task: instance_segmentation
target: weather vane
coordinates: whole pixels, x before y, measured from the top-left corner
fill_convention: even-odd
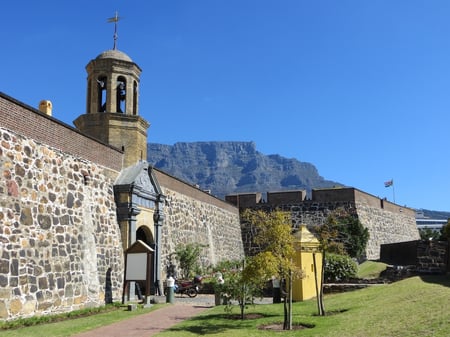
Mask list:
[[[107,22],[109,23],[114,22],[115,29],[114,32],[114,37],[113,35],[114,40],[114,44],[113,49],[116,50],[117,48],[117,41],[118,37],[117,30],[117,22],[121,19],[118,15],[118,13],[116,10],[115,15],[115,16],[108,19]]]

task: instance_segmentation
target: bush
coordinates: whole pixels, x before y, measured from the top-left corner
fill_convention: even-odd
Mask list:
[[[331,254],[327,254],[325,258],[325,282],[342,282],[352,278],[356,277],[358,271],[358,267],[356,262],[350,257],[346,255]]]
[[[179,263],[179,266],[181,270],[181,279],[189,279],[194,276],[194,272],[199,273],[200,269],[199,259],[203,248],[208,246],[196,243],[190,243],[184,245],[182,244],[178,245],[175,250],[175,256]]]
[[[315,226],[314,231],[318,237],[323,249],[327,252],[335,254],[348,255],[359,260],[364,260],[367,243],[369,239],[369,230],[363,226],[359,220],[345,210],[341,209],[337,209],[329,215],[325,224]]]

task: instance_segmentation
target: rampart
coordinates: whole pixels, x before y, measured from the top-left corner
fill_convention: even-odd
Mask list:
[[[0,170],[2,177],[0,184],[0,320],[76,310],[88,306],[98,306],[110,301],[120,301],[122,296],[124,263],[123,258],[123,244],[117,218],[113,186],[122,166],[122,152],[84,135],[67,125],[5,95],[0,93]],[[202,263],[206,266],[224,259],[243,257],[243,247],[240,232],[239,212],[236,207],[163,172],[155,170],[160,185],[166,198],[164,210],[165,219],[162,230],[162,261],[164,265],[179,243],[197,242],[206,245],[202,254]]]
[[[420,238],[415,221],[415,211],[411,209],[386,201],[354,188],[340,188],[336,189],[320,189],[312,191],[311,199],[306,199],[305,191],[267,192],[267,202],[263,199],[261,193],[246,193],[241,203],[241,195],[226,196],[226,200],[238,206],[241,210],[246,208],[263,209],[278,209],[290,212],[293,220],[293,226],[297,227],[303,223],[309,226],[324,224],[328,216],[334,211],[341,210],[358,218],[369,231],[370,238],[366,250],[366,258],[371,259],[378,259],[380,255],[380,248],[381,244],[416,240]],[[250,243],[252,229],[243,229],[243,239],[246,252],[251,253],[255,249]]]
[[[154,169],[156,177],[166,197],[165,214],[165,221],[162,229],[163,265],[167,265],[171,261],[170,257],[178,244],[197,243],[205,246],[201,258],[203,267],[214,265],[221,260],[240,259],[244,257],[244,251],[241,236],[240,218],[238,208],[214,196],[161,171]]]

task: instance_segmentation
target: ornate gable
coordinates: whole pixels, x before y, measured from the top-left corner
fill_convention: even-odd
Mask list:
[[[142,206],[150,208],[155,208],[155,203],[160,200],[162,192],[159,184],[153,174],[151,166],[145,161],[141,161],[134,165],[126,168],[122,171],[115,183],[114,188],[117,203],[119,194],[128,193],[132,197],[128,200],[133,200],[134,206]]]

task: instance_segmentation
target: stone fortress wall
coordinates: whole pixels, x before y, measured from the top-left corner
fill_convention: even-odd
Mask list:
[[[109,147],[83,138],[80,134],[44,115],[15,104],[13,109],[5,108],[5,98],[0,96],[0,169],[2,176],[0,183],[0,319],[9,319],[53,312],[70,311],[90,305],[100,305],[105,303],[105,297],[119,299],[121,295],[123,262],[120,233],[117,223],[112,185],[118,173],[114,164],[107,167],[72,153],[71,149],[91,144],[91,149],[99,149],[97,161],[107,164],[108,160],[121,159],[121,154]],[[20,132],[25,126],[29,126],[32,139],[10,129],[16,129]],[[92,150],[88,155],[96,156]],[[43,140],[53,145],[44,144]],[[6,122],[14,121],[13,125]]]
[[[332,189],[320,189],[312,191],[311,199],[306,199],[306,191],[267,192],[267,200],[262,199],[262,193],[251,193],[226,196],[227,200],[242,209],[248,208],[261,209],[277,209],[288,211],[292,214],[293,226],[298,228],[301,223],[310,226],[323,224],[332,212],[340,209],[358,218],[369,231],[370,236],[366,251],[366,259],[377,260],[380,256],[380,246],[383,244],[416,240],[420,239],[415,220],[415,210],[397,205],[354,188],[334,188]],[[247,252],[251,252],[256,248],[251,246],[250,241],[252,228],[243,229],[244,246]]]
[[[0,170],[2,177],[0,184],[0,319],[11,319],[73,310],[89,306],[96,306],[112,301],[120,301],[122,297],[124,262],[121,233],[117,218],[113,187],[122,166],[122,152],[83,134],[56,119],[0,93]],[[166,219],[163,226],[162,251],[165,258],[172,252],[178,243],[197,242],[206,244],[204,264],[243,255],[238,209],[229,204],[162,172],[157,172],[161,187],[167,196],[167,204],[164,209]]]
[[[243,259],[244,251],[241,236],[241,230],[239,212],[237,208],[222,200],[215,197],[161,171],[154,169],[155,174],[166,197],[165,214],[164,224],[162,228],[162,263],[165,268],[171,262],[175,263],[174,259],[169,258],[178,244],[197,243],[205,246],[201,258],[201,263],[203,267],[214,265],[223,260]]]

